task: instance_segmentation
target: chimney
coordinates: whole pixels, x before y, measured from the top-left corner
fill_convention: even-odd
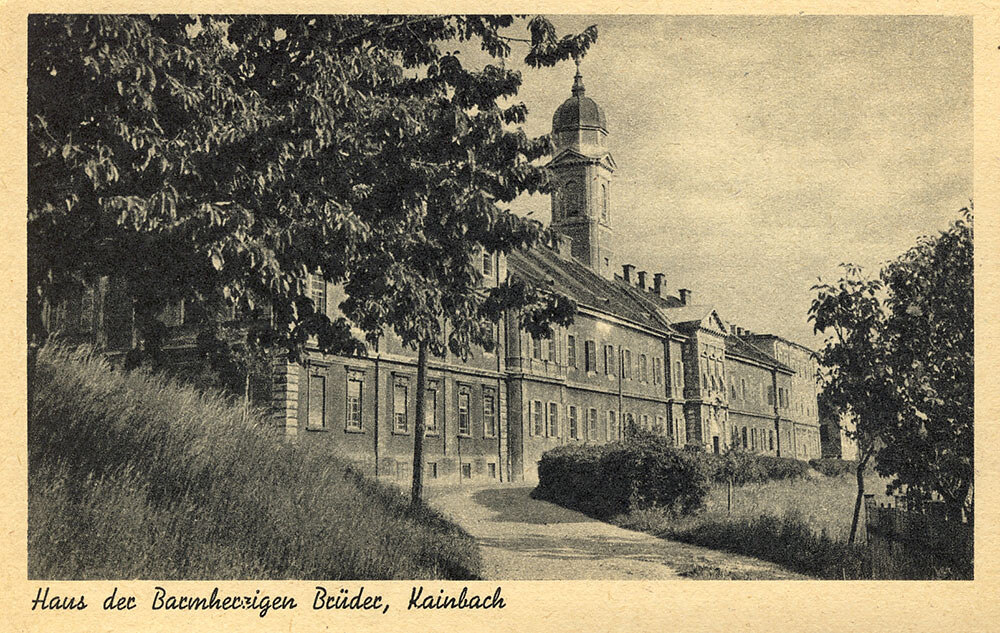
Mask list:
[[[730,334],[735,335],[737,334],[737,326],[733,325],[735,324],[730,324]]]
[[[632,274],[635,270],[635,266],[631,264],[623,264],[622,267],[623,275],[623,279],[626,284],[632,284]]]
[[[691,290],[687,289],[679,289],[680,300],[683,305],[690,305],[692,301],[692,294]]]
[[[665,275],[662,273],[655,273],[653,277],[653,292],[659,296],[663,298],[664,290],[664,285],[663,283]]]
[[[637,287],[642,290],[646,290],[646,285],[647,271],[640,271],[637,273],[638,279]]]
[[[567,235],[559,235],[559,254],[565,257],[573,257],[573,238]]]

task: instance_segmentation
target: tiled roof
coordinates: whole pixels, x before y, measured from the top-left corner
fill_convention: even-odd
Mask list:
[[[777,360],[756,346],[734,335],[727,335],[725,339],[727,353],[745,357],[781,370],[794,373],[792,369]]]
[[[507,260],[509,272],[542,288],[551,287],[571,298],[579,304],[605,312],[636,324],[662,332],[670,332],[671,328],[657,313],[655,305],[641,297],[638,290],[631,288],[622,282],[605,279],[577,260],[561,256],[550,248],[542,247],[509,253]]]

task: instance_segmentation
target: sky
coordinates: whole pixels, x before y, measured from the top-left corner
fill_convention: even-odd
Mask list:
[[[690,288],[696,304],[712,304],[726,321],[757,332],[770,332],[816,348],[821,342],[806,319],[815,282],[837,279],[840,262],[858,264],[873,274],[924,236],[943,230],[972,199],[972,31],[970,18],[929,16],[553,16],[559,34],[597,24],[600,38],[580,65],[588,95],[604,108],[609,130],[607,144],[617,164],[611,199],[617,266],[630,262],[640,270],[665,273],[669,289]],[[550,133],[552,112],[569,96],[575,67],[570,61],[551,69],[527,69],[515,47],[512,64],[524,70],[519,97],[530,109],[525,129],[530,136]],[[548,195],[516,199],[512,210],[549,223]]]

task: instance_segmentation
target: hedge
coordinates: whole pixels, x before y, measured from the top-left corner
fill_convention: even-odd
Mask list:
[[[544,453],[539,463],[539,483],[533,494],[537,498],[548,500],[600,518],[607,518],[639,509],[664,508],[677,513],[690,513],[702,508],[709,489],[709,479],[703,458],[692,453],[675,449],[662,442],[645,441],[592,446],[562,446]]]
[[[809,463],[813,469],[827,476],[834,477],[848,475],[855,475],[857,468],[857,461],[833,458],[811,459]]]

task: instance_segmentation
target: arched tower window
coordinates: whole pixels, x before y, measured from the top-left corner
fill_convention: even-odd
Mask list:
[[[564,185],[562,194],[563,210],[562,215],[567,217],[581,214],[585,206],[583,189],[579,181],[571,180]]]
[[[602,183],[600,190],[601,218],[603,221],[608,222],[608,197],[607,188],[606,184]]]

